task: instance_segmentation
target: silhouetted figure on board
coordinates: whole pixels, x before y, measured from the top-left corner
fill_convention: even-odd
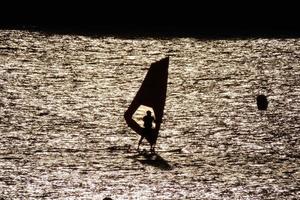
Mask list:
[[[154,146],[153,148],[154,142],[151,141],[156,141],[156,138],[153,138],[157,135],[155,134],[153,134],[152,123],[155,122],[154,118],[155,117],[151,116],[151,111],[146,111],[147,115],[143,117],[144,124],[144,128],[143,135],[142,135],[140,140],[139,141],[138,145],[138,149],[141,144],[143,139],[146,137],[149,142],[151,146],[151,151],[154,151]]]
[[[156,62],[152,63],[140,87],[128,108],[123,115],[128,126],[139,135],[141,136],[139,143],[138,150],[141,143],[144,137],[151,146],[151,150],[153,153],[155,144],[156,144],[162,122],[164,111],[168,81],[169,56]],[[142,105],[146,106],[151,107],[155,115],[155,119],[151,116],[151,112],[145,116],[144,121],[144,125],[140,125],[136,120],[134,120],[133,116],[138,109]],[[152,128],[153,121],[155,122],[155,126]]]
[[[266,96],[264,95],[258,95],[257,98],[257,105],[259,110],[267,110],[268,104],[269,103]]]
[[[152,129],[152,122],[154,122],[154,117],[151,116],[151,111],[147,111],[147,113],[146,111],[147,115],[143,117],[144,124],[144,128],[150,130],[148,129]]]

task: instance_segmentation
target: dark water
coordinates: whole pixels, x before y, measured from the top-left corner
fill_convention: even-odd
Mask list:
[[[58,35],[47,35],[23,31],[2,31],[0,37],[0,196],[4,199],[102,199],[107,196],[118,199],[300,199],[300,143],[299,139],[300,121],[300,39],[202,40],[183,38],[163,39],[156,38],[134,39],[123,39],[111,37],[93,37]],[[157,158],[140,155],[135,151],[139,137],[126,126],[123,115],[139,87],[151,63],[165,56],[170,56],[169,78],[167,98],[164,120],[157,146],[158,154]],[[267,111],[258,111],[255,98],[259,94],[266,94],[270,103]],[[142,147],[148,149],[147,143]]]

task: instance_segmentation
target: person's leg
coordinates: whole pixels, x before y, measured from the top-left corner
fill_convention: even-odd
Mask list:
[[[144,136],[141,136],[141,137],[138,144],[138,151],[140,146],[141,145],[142,141],[144,138]]]
[[[155,143],[151,145],[150,150],[152,153],[155,153]]]
[[[150,147],[150,152],[153,153],[155,153],[155,150],[153,146]]]

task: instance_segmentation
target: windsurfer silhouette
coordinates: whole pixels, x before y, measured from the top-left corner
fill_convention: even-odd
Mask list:
[[[147,113],[147,115],[143,117],[144,124],[144,128],[150,130],[148,129],[152,129],[152,122],[154,121],[154,117],[151,116],[151,111],[148,110],[146,113]]]
[[[169,56],[156,62],[152,63],[140,87],[132,101],[125,112],[124,117],[127,124],[134,132],[141,136],[139,143],[138,150],[141,143],[144,137],[151,146],[150,150],[154,153],[155,146],[158,138],[164,112],[164,107],[165,107],[168,78]],[[138,108],[143,105],[152,108],[150,113],[145,116],[144,120],[144,124],[139,124],[133,117]],[[151,116],[151,111],[153,116]]]
[[[154,117],[151,116],[151,111],[148,110],[146,113],[147,113],[147,115],[143,117],[144,125],[144,129],[143,134],[140,139],[138,145],[138,150],[140,145],[141,145],[142,141],[145,137],[150,138],[152,138],[151,133],[152,135],[152,123],[155,122]],[[155,151],[154,150],[151,143],[151,151]]]

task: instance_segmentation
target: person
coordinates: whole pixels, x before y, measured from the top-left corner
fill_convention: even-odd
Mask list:
[[[151,111],[148,110],[146,113],[147,113],[147,115],[143,117],[144,124],[144,128],[147,129],[152,129],[152,122],[154,122],[154,117],[151,116]]]
[[[145,137],[149,138],[151,134],[152,130],[152,123],[155,122],[154,118],[151,114],[151,111],[148,110],[146,113],[147,113],[147,115],[143,117],[144,125],[144,132],[138,144],[138,150],[140,146],[142,142],[142,141]]]

